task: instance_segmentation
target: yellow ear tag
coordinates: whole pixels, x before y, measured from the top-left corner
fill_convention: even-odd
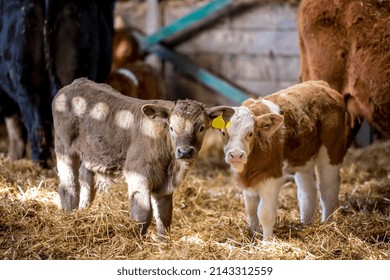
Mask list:
[[[231,122],[229,120],[226,124],[225,128],[227,128],[231,126]]]
[[[216,118],[215,117],[212,121],[212,127],[214,128],[221,129],[221,130],[225,128],[225,122],[222,117],[222,114],[220,115]]]

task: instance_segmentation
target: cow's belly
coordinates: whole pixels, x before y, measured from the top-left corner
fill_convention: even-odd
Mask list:
[[[107,176],[113,177],[121,175],[123,168],[124,164],[124,160],[119,159],[115,159],[99,158],[101,159],[93,158],[95,159],[87,158],[81,158],[82,162],[85,166],[88,169],[96,173],[103,174]]]

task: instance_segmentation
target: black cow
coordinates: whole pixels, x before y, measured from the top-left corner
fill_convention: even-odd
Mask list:
[[[49,155],[49,150],[52,140],[52,127],[51,102],[53,97],[61,87],[71,83],[75,78],[85,77],[98,82],[103,82],[109,74],[112,56],[113,14],[115,0],[0,0],[0,104],[6,119],[7,126],[16,122],[15,113],[20,113],[22,121],[26,129],[31,149],[31,156],[33,160],[45,163]],[[20,157],[23,153],[14,151],[15,158]],[[21,147],[11,143],[11,147]]]

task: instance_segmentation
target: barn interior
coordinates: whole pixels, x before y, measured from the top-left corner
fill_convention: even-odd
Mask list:
[[[31,259],[90,260],[132,259],[137,260],[163,259],[182,260],[390,260],[390,139],[369,136],[364,147],[351,146],[342,164],[339,206],[326,223],[320,223],[320,209],[317,210],[315,221],[308,225],[300,224],[295,182],[290,181],[283,185],[279,198],[278,217],[273,239],[263,242],[260,235],[251,237],[248,229],[242,193],[236,184],[233,174],[224,160],[221,140],[218,131],[209,131],[195,167],[182,185],[174,194],[173,222],[167,240],[158,239],[154,223],[142,239],[136,233],[137,227],[129,218],[129,208],[126,183],[120,178],[107,190],[99,191],[95,200],[89,208],[66,213],[61,208],[58,191],[58,180],[55,168],[44,169],[28,159],[11,161],[7,155],[8,138],[1,119],[0,134],[0,259],[7,260]],[[233,5],[199,21],[198,23],[164,41],[164,46],[181,56],[179,63],[188,62],[214,75],[248,96],[264,96],[297,83],[299,79],[299,48],[296,21],[299,0],[270,0],[260,1],[238,0]],[[127,0],[117,2],[115,12],[115,28],[131,27],[140,31],[146,36],[153,34],[163,27],[208,4],[206,0]],[[205,85],[202,81],[182,72],[181,66],[153,55],[143,58],[160,73],[166,85],[168,99],[195,99],[209,105],[237,105],[236,101]]]

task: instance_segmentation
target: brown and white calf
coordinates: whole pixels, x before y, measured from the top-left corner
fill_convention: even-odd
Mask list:
[[[115,30],[113,38],[113,51],[112,55],[113,59],[112,63],[111,72],[107,78],[106,83],[108,84],[118,91],[127,96],[142,99],[166,99],[166,90],[165,85],[160,73],[150,65],[144,61],[137,41],[132,32],[132,28],[123,28]]]
[[[278,195],[287,173],[295,173],[294,177],[298,188],[298,197],[300,209],[301,222],[306,223],[313,221],[317,200],[317,187],[319,190],[322,209],[322,221],[325,221],[337,206],[340,182],[339,171],[344,156],[346,152],[345,107],[343,99],[339,93],[331,89],[327,83],[320,81],[309,81],[285,89],[266,97],[255,100],[251,99],[244,102],[242,106],[234,108],[235,113],[231,120],[231,125],[221,131],[224,144],[225,159],[231,166],[236,175],[238,183],[243,189],[245,205],[250,228],[259,233],[261,223],[263,231],[263,240],[273,235],[273,229],[276,222]]]
[[[139,224],[141,234],[146,233],[154,212],[159,235],[165,235],[171,223],[172,215],[172,193],[183,181],[189,169],[194,163],[202,144],[206,130],[211,126],[212,120],[222,114],[227,121],[234,112],[230,107],[205,108],[203,104],[190,100],[169,101],[136,99],[124,96],[107,85],[95,83],[86,79],[77,79],[71,84],[61,89],[54,98],[52,108],[55,132],[55,148],[58,172],[60,182],[59,191],[62,207],[67,211],[88,206],[93,200],[95,193],[95,174],[107,176],[124,176],[128,186],[128,194],[131,208],[130,217]]]
[[[162,77],[153,67],[142,61],[137,61],[125,65],[112,71],[105,82],[118,91],[127,96],[142,99],[166,99],[166,88]]]

